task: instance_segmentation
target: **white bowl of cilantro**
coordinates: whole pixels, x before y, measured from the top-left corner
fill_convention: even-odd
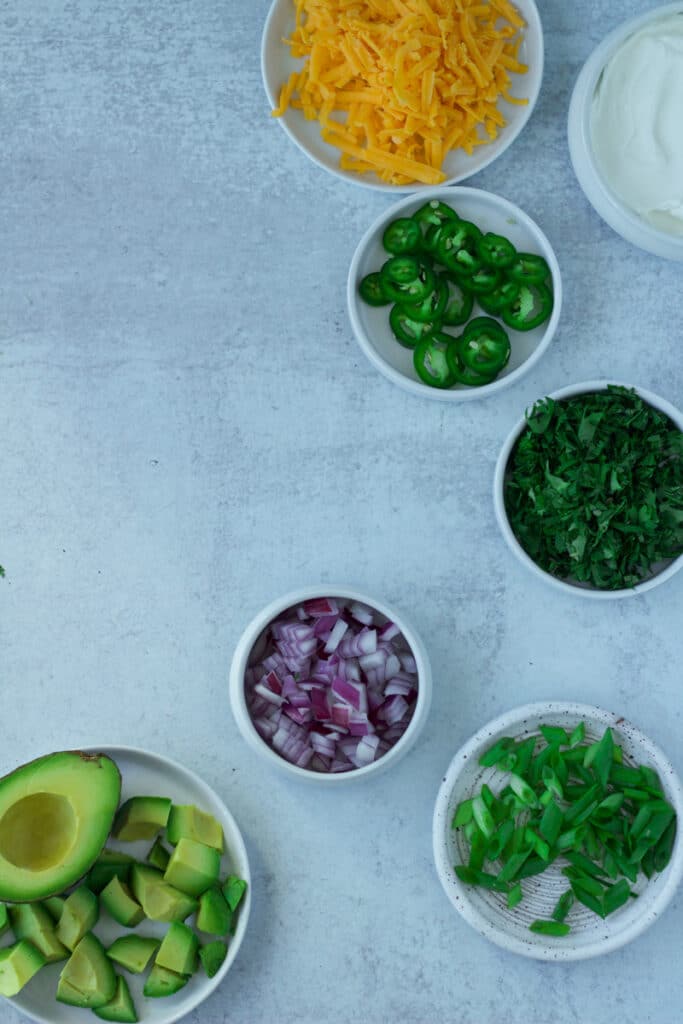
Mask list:
[[[350,321],[359,346],[375,368],[394,384],[419,397],[454,403],[489,397],[519,380],[536,364],[553,340],[561,315],[562,289],[560,270],[553,248],[540,227],[521,209],[500,196],[476,188],[450,187],[428,190],[399,201],[374,220],[359,243],[350,266],[347,284],[347,302]]]
[[[392,766],[412,748],[424,728],[431,704],[432,678],[428,654],[416,630],[397,609],[350,586],[306,586],[272,601],[249,622],[237,645],[230,668],[230,703],[238,727],[247,744],[272,766],[293,778],[334,787],[374,776]]]
[[[642,388],[604,381],[592,381],[566,387],[535,403],[511,431],[501,451],[494,476],[494,500],[496,516],[506,542],[517,558],[539,577],[566,592],[593,599],[615,599],[641,594],[671,578],[683,565],[683,414],[668,401]]]
[[[529,704],[507,712],[480,730],[455,754],[439,789],[433,820],[433,850],[439,878],[452,905],[479,933],[508,951],[540,960],[573,961],[611,952],[637,937],[664,912],[683,876],[683,841],[676,822],[683,811],[683,788],[673,766],[657,746],[620,715],[595,707],[563,702]]]

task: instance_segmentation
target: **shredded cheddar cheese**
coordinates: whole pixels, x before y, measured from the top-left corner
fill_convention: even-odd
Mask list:
[[[508,0],[293,0],[296,11],[295,29],[287,43],[292,56],[306,61],[282,86],[274,116],[281,116],[291,107],[301,110],[306,118],[320,121],[322,138],[340,150],[340,167],[362,173],[373,170],[384,182],[437,184],[445,179],[441,164],[449,151],[460,148],[470,155],[475,147],[495,138],[506,121],[497,106],[499,96],[511,103],[527,103],[511,95],[511,73],[524,74],[528,68],[518,61],[519,31],[525,23]]]

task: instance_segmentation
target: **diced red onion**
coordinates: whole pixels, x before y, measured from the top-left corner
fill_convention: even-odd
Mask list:
[[[390,697],[396,695],[407,697],[413,688],[410,682],[397,678],[393,678],[389,680],[384,689],[384,693],[386,697]]]
[[[322,616],[316,619],[314,627],[314,635],[319,638],[327,640],[335,626],[340,620],[338,615],[329,615],[325,616]]]
[[[326,643],[325,648],[325,653],[331,653],[335,652],[348,628],[348,623],[339,618],[331,631],[330,635]]]
[[[416,661],[398,627],[394,622],[377,623],[375,611],[362,604],[331,598],[316,598],[288,611],[272,622],[260,637],[245,673],[245,692],[248,708],[259,735],[281,756],[297,766],[316,772],[345,772],[368,765],[383,756],[404,733],[414,714],[418,685]]]
[[[357,621],[364,625],[369,626],[373,625],[374,619],[374,613],[366,606],[358,602],[353,602],[348,609],[350,615]]]
[[[285,698],[279,694],[275,693],[267,686],[259,682],[253,686],[253,691],[265,700],[270,703],[280,706],[285,702]]]
[[[316,598],[304,602],[302,606],[296,612],[303,611],[305,615],[312,617],[337,615],[339,611],[338,605],[335,599],[321,598]]]
[[[417,666],[414,658],[412,654],[404,653],[400,653],[400,659],[401,665],[404,671],[414,674],[417,673]]]
[[[381,642],[388,642],[400,636],[400,629],[396,623],[388,622],[380,631],[379,638]]]
[[[347,633],[340,645],[339,652],[342,657],[359,657],[360,655],[373,653],[377,648],[377,634],[375,630],[370,630],[364,627],[358,634],[349,636]]]

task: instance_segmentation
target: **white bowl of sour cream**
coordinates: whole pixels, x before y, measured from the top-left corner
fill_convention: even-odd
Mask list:
[[[585,63],[575,85],[569,109],[568,136],[572,164],[582,189],[599,215],[626,240],[661,257],[683,261],[683,0],[678,0],[622,24],[605,38]]]

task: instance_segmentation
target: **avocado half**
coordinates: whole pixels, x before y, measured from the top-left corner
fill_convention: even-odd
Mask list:
[[[120,798],[121,778],[116,764],[106,755],[67,751],[47,755],[18,768],[0,780],[0,902],[31,902],[59,894],[79,880],[90,868],[106,842]]]

